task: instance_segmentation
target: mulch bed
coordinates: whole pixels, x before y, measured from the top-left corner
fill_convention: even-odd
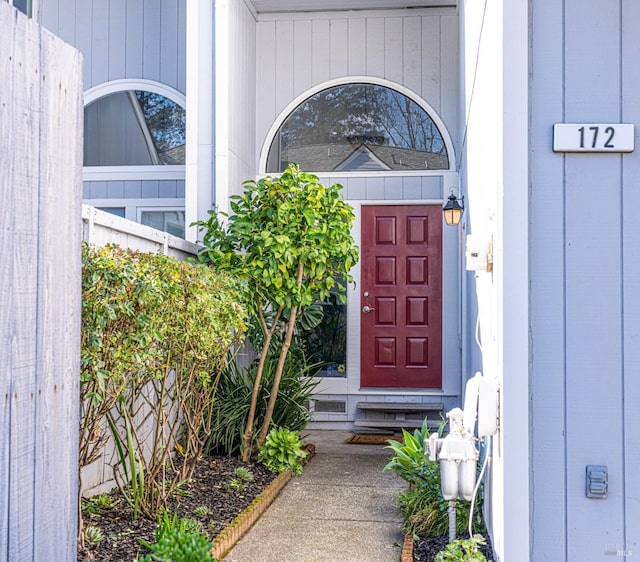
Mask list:
[[[449,542],[447,534],[433,537],[423,538],[414,540],[413,551],[413,562],[433,562],[437,554],[445,548]],[[493,561],[493,552],[490,537],[486,533],[484,536],[486,543],[480,549],[488,561]],[[468,539],[468,535],[458,536],[459,539]]]
[[[167,508],[181,516],[194,518],[200,522],[204,531],[211,541],[218,534],[260,494],[277,476],[261,464],[241,462],[238,458],[218,457],[205,457],[199,461],[191,481],[184,486],[186,494],[177,498]],[[154,532],[157,522],[141,517],[134,521],[131,517],[131,509],[116,490],[112,494],[116,506],[97,514],[84,513],[84,525],[98,527],[106,538],[97,545],[87,545],[85,549],[78,552],[78,561],[110,561],[117,562],[132,561],[137,557],[143,556],[148,551],[140,542],[140,538],[150,543],[154,542]],[[253,481],[246,483],[241,491],[228,488],[228,483],[233,476],[234,470],[240,466],[248,468],[254,476]],[[195,515],[194,511],[205,506],[207,514]]]

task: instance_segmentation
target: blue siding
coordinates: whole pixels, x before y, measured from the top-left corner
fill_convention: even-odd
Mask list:
[[[96,0],[43,0],[40,18],[43,25],[80,50],[84,56],[84,84],[85,90],[108,81],[125,78],[154,80],[172,87],[184,93],[186,82],[186,35],[185,22],[186,0]]]
[[[540,0],[532,11],[531,108],[531,214],[530,233],[531,283],[531,327],[532,463],[531,472],[532,560],[602,560],[624,549],[636,550],[640,542],[640,488],[636,474],[640,455],[634,435],[640,421],[637,411],[640,389],[636,374],[640,363],[638,318],[639,314],[637,250],[640,232],[635,215],[640,200],[636,186],[640,170],[640,154],[553,154],[551,132],[554,122],[640,123],[638,54],[640,42],[635,31],[640,23],[640,9],[631,1],[566,0],[562,3]],[[585,498],[585,465],[605,464],[609,471],[609,495],[605,501]]]

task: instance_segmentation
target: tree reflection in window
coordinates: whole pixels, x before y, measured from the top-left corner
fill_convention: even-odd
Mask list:
[[[186,135],[186,115],[184,109],[173,101],[159,94],[146,91],[135,91],[135,95],[140,106],[147,126],[149,130],[162,163],[177,163],[184,164],[184,150]]]
[[[267,160],[267,172],[282,172],[290,162],[297,162],[303,169],[316,172],[370,170],[407,170],[448,169],[449,163],[446,147],[441,133],[433,120],[425,110],[405,95],[393,89],[373,84],[347,84],[326,89],[312,96],[296,107],[283,123],[272,141]]]
[[[96,100],[85,107],[84,166],[183,165],[185,161],[186,118],[185,109],[172,100],[160,94],[142,90],[127,90],[109,94]]]

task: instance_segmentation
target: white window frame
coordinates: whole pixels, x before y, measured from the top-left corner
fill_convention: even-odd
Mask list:
[[[142,225],[142,212],[181,212],[185,214],[184,234],[183,239],[186,239],[187,228],[185,207],[173,206],[140,206],[136,208],[136,222]],[[162,230],[162,232],[167,232],[166,230]],[[172,235],[174,236],[180,237],[174,234]]]
[[[37,21],[37,17],[33,17],[38,14],[39,6],[39,0],[31,0],[31,8],[30,13],[28,13],[24,14],[28,17]],[[10,5],[14,6],[14,0],[7,0],[7,1]],[[20,10],[17,8],[20,12],[25,13]]]
[[[155,180],[185,180],[185,165],[145,165],[143,166],[83,166],[83,181],[89,181]],[[173,101],[186,111],[186,96],[177,90],[161,83],[145,79],[132,80],[128,79],[119,79],[95,86],[87,90],[84,94],[84,109],[93,102],[110,94],[132,90],[147,91],[161,95]]]

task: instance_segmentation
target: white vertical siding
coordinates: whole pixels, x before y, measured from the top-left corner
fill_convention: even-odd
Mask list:
[[[458,41],[457,16],[452,9],[413,10],[410,16],[396,15],[392,12],[285,14],[260,16],[257,24],[256,67],[258,91],[257,106],[256,159],[262,149],[268,131],[281,112],[297,97],[309,89],[332,79],[364,75],[386,79],[406,87],[425,99],[442,118],[451,134],[457,129],[458,53]],[[441,98],[447,99],[443,108]]]
[[[6,83],[3,92],[3,108],[0,112],[0,182],[0,230],[3,236],[0,251],[0,394],[3,398],[0,413],[0,551],[6,560],[70,560],[76,558],[78,402],[80,323],[80,194],[82,101],[81,60],[80,54],[5,3],[0,1],[0,71]]]

